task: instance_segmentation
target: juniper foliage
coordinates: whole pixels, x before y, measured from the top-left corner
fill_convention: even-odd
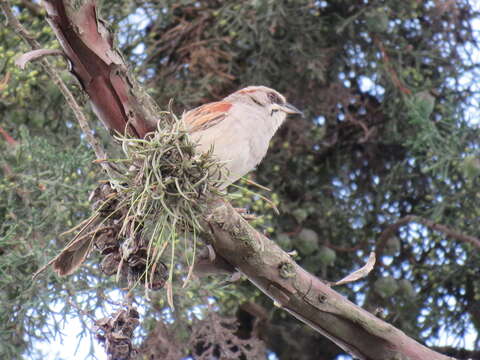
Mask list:
[[[380,309],[384,318],[418,340],[434,346],[442,333],[452,338],[450,352],[458,355],[468,334],[478,337],[480,329],[480,256],[477,248],[458,237],[419,222],[406,222],[380,243],[381,234],[409,214],[442,225],[458,234],[480,238],[478,196],[480,168],[478,140],[478,31],[473,28],[480,11],[471,1],[412,1],[376,0],[363,1],[261,0],[236,1],[198,0],[166,1],[104,0],[102,14],[115,28],[120,46],[135,73],[164,109],[172,97],[176,113],[224,96],[242,86],[260,84],[274,87],[305,112],[306,118],[287,121],[273,141],[268,156],[252,177],[274,191],[262,194],[278,203],[280,215],[275,215],[265,200],[244,190],[233,190],[237,203],[265,216],[256,223],[287,250],[297,250],[300,265],[328,280],[337,280],[363,265],[370,251],[377,251],[379,262],[368,279],[338,289],[354,302],[373,311]],[[0,253],[1,277],[0,352],[2,358],[32,357],[36,341],[60,330],[48,315],[55,300],[63,304],[61,314],[79,313],[64,300],[74,288],[79,308],[92,310],[101,305],[103,297],[115,285],[97,272],[94,257],[75,277],[61,281],[51,275],[32,285],[28,275],[62,247],[64,240],[57,236],[88,214],[87,195],[101,175],[90,161],[92,156],[59,93],[34,63],[25,72],[13,67],[13,56],[27,50],[10,28],[0,28],[1,99],[2,128],[19,143],[13,146],[1,138],[0,173]],[[166,316],[167,301],[159,293],[143,304],[145,315],[140,340],[161,333],[165,347],[187,343],[194,309],[206,315],[213,307],[206,305],[214,299],[216,312],[229,318],[235,314],[239,322],[237,336],[258,337],[281,359],[335,359],[342,351],[280,311],[248,284],[218,286],[217,280],[195,282],[178,294],[177,318],[160,333],[156,320]],[[26,1],[13,1],[21,22],[46,46],[54,46],[53,37],[37,8],[25,6]],[[110,139],[96,122],[97,133],[108,143]],[[180,348],[185,355],[192,349]]]

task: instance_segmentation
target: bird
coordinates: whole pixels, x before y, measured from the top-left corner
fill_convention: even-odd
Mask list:
[[[208,103],[183,114],[182,118],[190,137],[198,146],[198,151],[205,152],[212,150],[213,155],[221,162],[226,170],[221,187],[225,188],[254,169],[262,160],[267,152],[270,141],[278,129],[286,119],[288,115],[304,115],[301,111],[286,101],[285,97],[275,90],[265,86],[248,86],[229,95],[220,101]]]
[[[208,103],[184,113],[181,118],[192,141],[196,143],[200,152],[211,152],[221,162],[226,171],[221,173],[221,189],[225,188],[255,168],[262,160],[267,152],[270,141],[289,114],[299,114],[303,116],[302,112],[286,101],[285,97],[275,90],[264,86],[248,86],[229,95],[220,101]],[[61,276],[70,275],[79,268],[91,251],[93,244],[93,238],[76,235],[78,236],[58,255],[40,270],[36,274],[40,273],[47,265],[52,264],[55,271]]]

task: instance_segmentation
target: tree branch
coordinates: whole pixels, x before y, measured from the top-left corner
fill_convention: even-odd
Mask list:
[[[284,309],[334,342],[346,351],[360,359],[395,359],[399,358],[439,360],[452,359],[427,348],[407,336],[401,331],[354,304],[333,290],[326,284],[303,269],[291,259],[291,257],[273,242],[255,230],[225,201],[217,199],[211,202],[206,218],[212,231],[214,248],[224,258],[243,273],[254,284],[274,301],[276,305]]]
[[[77,101],[55,69],[46,58],[42,58],[40,62],[43,68],[58,87],[62,93],[77,120],[82,131],[85,135],[88,142],[93,148],[98,159],[105,159],[107,156],[105,151],[96,139],[92,130],[89,125],[86,117]],[[41,45],[21,24],[12,12],[10,4],[8,0],[0,1],[0,6],[4,13],[10,26],[33,50],[37,50],[41,49]],[[109,165],[105,163],[101,163],[101,165],[107,172],[110,176],[110,170]]]
[[[86,0],[73,2],[56,0],[43,0],[47,14],[47,20],[54,31],[71,63],[71,71],[76,77],[89,97],[96,114],[108,128],[122,134],[126,132],[133,136],[142,138],[156,128],[159,110],[151,98],[141,89],[130,75],[126,65],[113,43],[113,39],[109,30],[101,19],[97,18],[97,8],[95,0]],[[133,90],[137,96],[132,96]]]
[[[34,15],[38,17],[41,17],[42,15],[42,7],[39,5],[29,0],[19,0],[20,5],[26,8]]]
[[[429,228],[443,233],[448,236],[453,238],[459,241],[468,243],[480,249],[480,239],[472,236],[467,235],[455,230],[451,229],[444,225],[436,223],[433,221],[419,216],[413,215],[408,215],[404,217],[399,219],[396,223],[392,224],[385,229],[381,234],[378,239],[376,249],[377,254],[380,254],[387,240],[394,235],[399,228],[408,224],[412,222],[416,222],[421,224]]]
[[[205,229],[210,229],[213,246],[219,255],[244,274],[254,284],[274,301],[276,305],[284,309],[328,338],[353,355],[361,359],[378,360],[408,359],[413,360],[446,360],[451,358],[432,351],[409,337],[399,330],[352,303],[332,289],[326,284],[304,270],[273,242],[255,230],[223,199],[215,198],[210,200],[205,215]],[[72,71],[89,95],[97,114],[108,127],[118,131],[129,130],[131,134],[142,137],[156,125],[157,106],[140,89],[132,79],[121,57],[113,47],[113,43],[107,28],[96,17],[96,4],[94,0],[75,1],[75,7],[70,7],[67,0],[44,0],[49,20],[67,56],[72,63]]]

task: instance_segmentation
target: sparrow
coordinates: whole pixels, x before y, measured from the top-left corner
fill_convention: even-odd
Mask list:
[[[206,104],[185,113],[182,118],[191,139],[198,144],[198,151],[206,152],[212,149],[213,155],[223,164],[226,171],[222,180],[223,189],[255,168],[263,159],[267,152],[270,140],[289,114],[299,114],[303,116],[302,112],[286,101],[285,97],[275,90],[264,86],[249,86],[233,93],[222,100]]]
[[[197,143],[199,151],[204,152],[212,151],[214,156],[221,162],[226,171],[222,173],[222,188],[225,188],[255,168],[266,155],[270,140],[289,114],[304,114],[286,101],[285,97],[273,89],[263,86],[249,86],[233,93],[222,100],[206,104],[184,113],[182,117],[186,130],[193,141]],[[73,240],[65,249],[45,266],[37,272],[35,276],[47,266],[53,264],[54,269],[59,275],[63,276],[71,274],[80,267],[92,249],[93,238],[77,235],[77,238]]]

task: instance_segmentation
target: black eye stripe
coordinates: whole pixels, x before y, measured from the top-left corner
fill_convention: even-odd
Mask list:
[[[262,104],[252,96],[249,96],[249,97],[252,101],[258,105],[263,106],[263,104]]]

